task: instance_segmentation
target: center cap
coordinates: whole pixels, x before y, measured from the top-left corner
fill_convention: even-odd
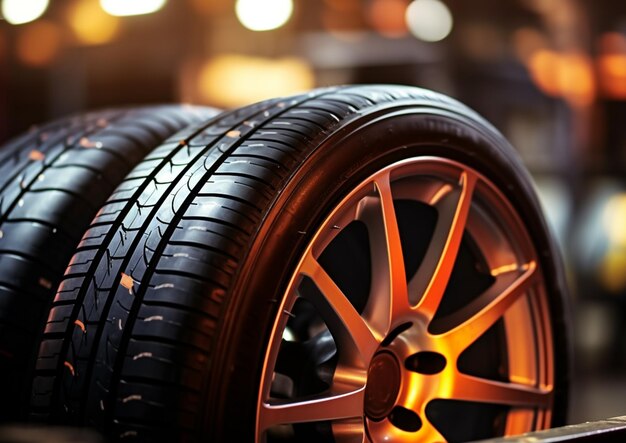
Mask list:
[[[401,381],[401,375],[400,366],[394,355],[388,352],[381,352],[374,356],[369,367],[365,392],[365,413],[370,419],[379,420],[389,415],[395,404],[400,387]]]

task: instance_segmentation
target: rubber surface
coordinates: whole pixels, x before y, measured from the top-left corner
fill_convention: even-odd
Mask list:
[[[516,189],[538,214],[538,206],[526,175],[512,151],[498,152],[506,142],[486,123],[467,108],[444,96],[415,88],[386,86],[325,89],[283,100],[272,100],[222,115],[182,141],[172,140],[154,151],[124,180],[101,210],[78,247],[54,301],[39,354],[31,404],[32,417],[58,423],[85,424],[96,427],[112,439],[151,441],[251,441],[257,386],[267,329],[275,316],[276,297],[285,283],[291,261],[307,242],[307,230],[339,196],[332,194],[338,183],[344,183],[369,160],[365,150],[360,158],[350,153],[354,169],[330,172],[316,166],[342,152],[342,145],[335,140],[352,125],[374,121],[377,115],[397,109],[413,109],[415,113],[436,115],[448,112],[448,120],[468,121],[493,137],[489,162],[507,161],[509,168],[521,168],[519,181],[528,189]],[[430,124],[431,129],[466,141],[471,136],[443,118]],[[319,208],[310,213],[298,213],[297,206],[305,199],[311,206],[317,199]],[[562,299],[553,303],[555,318],[563,320]],[[300,180],[313,184],[308,188],[293,189]],[[429,131],[429,123],[425,120],[414,131]],[[565,367],[559,366],[559,380],[566,380]],[[549,239],[543,239],[547,254],[551,254]],[[538,232],[546,231],[542,220],[538,219]],[[379,138],[392,137],[392,127]],[[301,232],[294,220],[304,220]],[[549,267],[555,257],[545,256]],[[367,139],[352,142],[368,145]]]
[[[158,106],[146,108],[110,110],[62,119],[31,130],[0,148],[0,282],[0,411],[0,420],[12,421],[24,418],[30,390],[26,373],[32,372],[39,339],[52,300],[64,271],[81,237],[98,210],[129,171],[152,149],[176,132],[190,124],[215,114],[216,110],[181,106]]]

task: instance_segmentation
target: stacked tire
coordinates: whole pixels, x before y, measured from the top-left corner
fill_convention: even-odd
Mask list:
[[[303,95],[267,101],[227,112],[187,107],[167,107],[106,111],[51,123],[6,144],[0,156],[0,332],[0,415],[4,421],[92,427],[112,441],[461,441],[525,432],[565,422],[568,374],[566,291],[559,259],[541,213],[530,179],[513,149],[495,129],[461,103],[427,90],[397,86],[355,86],[315,90]]]

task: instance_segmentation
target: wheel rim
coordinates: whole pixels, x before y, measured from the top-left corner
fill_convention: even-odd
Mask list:
[[[549,426],[553,401],[553,360],[551,328],[543,277],[535,250],[522,221],[505,196],[487,178],[465,165],[443,158],[425,157],[402,160],[381,170],[361,182],[333,210],[317,230],[292,275],[272,331],[262,373],[257,408],[257,441],[324,441],[449,441],[520,433]]]

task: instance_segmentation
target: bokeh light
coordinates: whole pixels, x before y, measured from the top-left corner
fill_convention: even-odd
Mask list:
[[[254,31],[266,31],[276,29],[284,25],[290,18],[293,12],[293,0],[237,0],[235,7],[236,15],[243,26]]]
[[[453,20],[451,12],[445,4],[438,0],[415,0],[407,7],[405,17],[410,32],[418,39],[429,42],[436,42],[442,40],[448,36],[452,29],[453,25]]]
[[[620,248],[609,248],[599,263],[598,273],[598,277],[602,286],[608,291],[614,293],[619,293],[625,289],[626,289],[626,249]]]
[[[118,33],[120,25],[120,19],[104,12],[100,6],[97,0],[79,0],[73,4],[69,11],[68,17],[70,26],[78,40],[82,43],[92,45],[103,44],[111,41]]]
[[[536,86],[546,94],[555,97],[559,95],[560,91],[559,76],[558,72],[560,68],[560,59],[558,54],[552,50],[542,49],[531,54],[529,58],[529,70],[532,78]]]
[[[51,63],[58,54],[62,41],[62,32],[58,25],[46,20],[40,20],[25,27],[20,33],[17,38],[16,47],[16,52],[20,61],[26,65],[34,67],[42,67]]]
[[[533,53],[529,60],[528,65],[531,77],[538,88],[548,95],[565,99],[572,107],[581,107],[588,106],[593,102],[596,90],[593,64],[588,56],[578,53],[560,53],[547,49],[542,49]]]
[[[624,229],[623,221],[626,220],[626,194],[620,192],[619,194],[613,195],[607,202],[602,215],[602,224],[610,244],[621,247],[626,249],[626,229]]]
[[[3,18],[9,23],[15,25],[27,23],[33,21],[42,16],[47,9],[49,4],[49,0],[3,0],[1,10]]]
[[[289,95],[306,90],[314,86],[314,75],[309,65],[305,62],[296,58],[269,59],[230,54],[215,57],[202,66],[199,75],[199,89],[204,100],[218,106],[229,107],[241,106],[268,98]]]
[[[626,220],[626,194],[620,193],[613,196],[607,201],[602,214],[602,226],[605,230],[608,242],[607,249],[602,259],[598,270],[600,280],[605,288],[610,291],[617,293],[622,290],[626,289],[626,254],[626,231],[624,228],[624,220]]]
[[[574,107],[584,107],[589,106],[593,103],[596,93],[596,81],[593,63],[590,57],[581,53],[565,53],[562,57],[560,73],[560,80],[563,97]]]
[[[408,30],[405,18],[405,14],[408,4],[408,0],[374,0],[369,7],[367,15],[372,28],[382,35],[391,38],[397,38],[406,35]]]
[[[102,8],[109,14],[115,16],[128,16],[148,14],[160,10],[165,4],[167,0],[100,0]]]
[[[604,95],[609,98],[622,100],[626,99],[626,54],[604,54],[599,57],[598,64],[600,79]]]
[[[609,98],[622,100],[626,99],[626,36],[616,32],[610,32],[603,35],[599,41],[598,71],[600,87],[604,96]]]

